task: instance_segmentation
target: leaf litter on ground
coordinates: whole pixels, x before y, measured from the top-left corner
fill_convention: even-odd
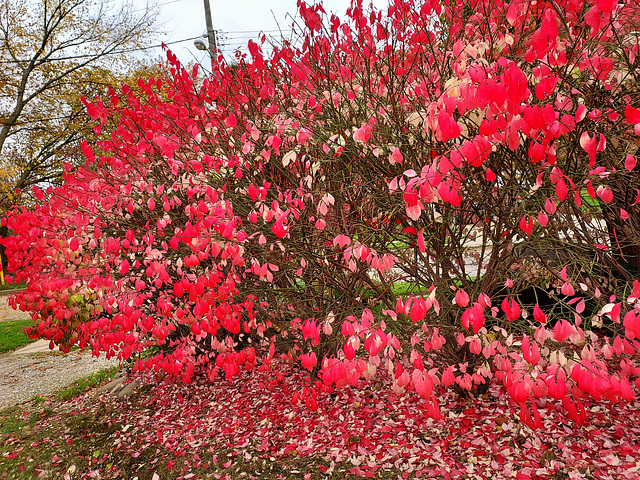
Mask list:
[[[143,386],[138,393],[125,401],[91,391],[67,402],[45,404],[49,413],[31,420],[29,428],[44,434],[61,418],[76,420],[76,430],[68,428],[58,439],[45,442],[28,441],[34,437],[23,433],[3,433],[0,461],[0,478],[13,478],[3,474],[2,459],[33,464],[37,449],[45,447],[58,458],[38,467],[31,465],[33,472],[59,472],[62,478],[130,478],[134,473],[142,479],[156,475],[160,478],[294,478],[320,478],[367,477],[371,478],[502,479],[640,479],[640,403],[587,405],[589,422],[581,426],[567,420],[562,407],[551,402],[538,404],[545,428],[534,431],[520,423],[519,410],[503,389],[493,386],[480,398],[459,397],[452,393],[439,397],[443,419],[436,421],[428,416],[425,402],[413,394],[395,395],[389,387],[390,379],[383,378],[357,389],[348,387],[315,394],[316,411],[309,409],[303,400],[294,405],[291,397],[309,385],[309,373],[292,370],[285,375],[272,372],[245,372],[230,382],[222,378],[185,384],[160,380],[150,373],[136,375]]]

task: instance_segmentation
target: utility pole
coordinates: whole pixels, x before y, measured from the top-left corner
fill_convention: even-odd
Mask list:
[[[211,11],[210,7],[209,0],[204,0],[204,4],[206,21],[208,40],[208,49],[210,56],[212,60],[217,58],[217,49],[214,30],[211,15]]]

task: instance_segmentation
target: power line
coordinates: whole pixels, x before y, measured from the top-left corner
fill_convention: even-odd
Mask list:
[[[182,1],[183,0],[173,0],[171,1],[170,1],[158,4],[157,5],[153,5],[153,8],[161,7]],[[131,10],[131,13],[147,10],[148,9],[140,8],[139,9]]]
[[[294,31],[292,30],[281,30],[275,29],[277,30],[254,30],[232,31],[224,31],[224,33],[228,33],[232,34],[239,33],[258,33],[256,34],[265,33],[283,33],[285,32],[290,33]]]
[[[159,44],[152,45],[121,50],[101,53],[79,55],[64,57],[58,57],[49,59],[46,63],[69,60],[84,59],[94,57],[98,58],[110,55],[115,55],[140,51],[144,51],[162,47],[163,45],[167,46],[188,41],[192,41],[202,36],[197,36],[169,42],[163,42]],[[1,64],[20,64],[29,62],[30,60],[4,60],[0,61]]]

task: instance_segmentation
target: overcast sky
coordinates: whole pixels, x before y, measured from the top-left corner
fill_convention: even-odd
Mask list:
[[[296,0],[210,0],[214,30],[222,30],[223,34],[219,40],[226,58],[231,60],[233,51],[240,46],[245,46],[249,39],[256,40],[259,31],[278,36],[277,31],[279,27],[286,35],[291,32],[292,17],[296,12]],[[207,53],[194,48],[193,38],[206,33],[206,26],[203,0],[157,0],[167,35],[161,37],[157,41],[166,43],[175,42],[169,46],[182,62],[197,61],[205,64]],[[335,13],[342,18],[350,4],[350,0],[325,0],[323,4],[326,11]],[[388,6],[388,0],[373,0],[373,4],[379,8]],[[370,4],[369,0],[364,0],[364,5]],[[157,51],[156,56],[162,52]]]

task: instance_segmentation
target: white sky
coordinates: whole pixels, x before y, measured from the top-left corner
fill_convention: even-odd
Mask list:
[[[223,30],[223,36],[218,39],[227,60],[233,59],[233,51],[240,46],[246,46],[248,39],[256,40],[259,31],[279,37],[278,26],[286,34],[290,33],[293,21],[291,17],[297,13],[296,0],[210,0],[214,30]],[[206,25],[203,0],[156,0],[161,12],[160,19],[167,34],[157,39],[158,43],[163,42],[167,43],[190,39],[169,46],[183,63],[195,61],[207,65],[207,52],[196,50],[192,38],[206,33]],[[335,13],[341,18],[345,18],[345,13],[350,4],[350,0],[323,0],[323,5],[327,13]],[[378,8],[386,8],[389,0],[364,0],[363,5],[372,3]],[[161,50],[153,51],[153,56],[161,55]]]

